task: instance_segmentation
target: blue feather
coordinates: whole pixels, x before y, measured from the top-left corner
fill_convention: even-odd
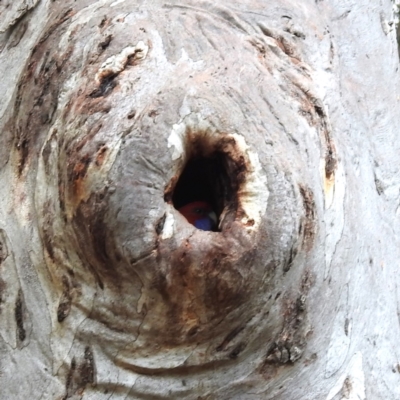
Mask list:
[[[213,229],[214,221],[210,218],[206,217],[208,218],[205,218],[199,219],[195,221],[194,226],[199,229],[206,231],[210,231]]]

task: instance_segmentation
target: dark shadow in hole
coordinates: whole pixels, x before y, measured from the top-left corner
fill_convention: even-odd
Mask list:
[[[235,203],[234,199],[237,189],[230,178],[228,157],[224,153],[216,151],[208,157],[194,157],[188,161],[175,187],[172,198],[173,206],[177,209],[189,203],[196,201],[206,201],[211,205],[219,220],[221,213],[225,206]]]

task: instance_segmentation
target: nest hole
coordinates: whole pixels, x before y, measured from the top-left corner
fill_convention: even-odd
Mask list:
[[[237,194],[239,183],[237,175],[235,173],[234,163],[230,156],[219,150],[215,150],[206,156],[199,154],[195,154],[190,157],[186,163],[178,179],[172,194],[172,202],[174,207],[178,210],[182,207],[192,202],[201,201],[207,202],[211,206],[217,217],[217,225],[213,231],[220,231],[221,224],[220,223],[221,215],[234,215],[237,208]]]

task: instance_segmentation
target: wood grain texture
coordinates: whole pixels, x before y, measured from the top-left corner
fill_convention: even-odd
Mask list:
[[[396,399],[400,396],[399,356],[399,201],[399,64],[395,30],[386,32],[381,22],[393,18],[391,1],[258,1],[139,1],[39,1],[38,26],[33,30],[29,18],[16,36],[5,32],[0,38],[0,69],[6,94],[0,101],[0,233],[0,380],[2,400],[30,393],[31,398],[68,399]],[[217,153],[222,166],[219,232],[198,231],[174,207],[174,189],[188,161],[197,157],[211,157]]]

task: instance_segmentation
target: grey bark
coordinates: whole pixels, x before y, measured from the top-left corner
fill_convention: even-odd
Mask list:
[[[400,124],[400,80],[395,8],[389,0],[220,1],[36,1],[17,1],[0,5],[0,183],[0,399],[20,399],[396,399],[400,399],[400,289],[399,266],[400,170],[398,128]],[[174,207],[174,189],[187,162],[194,157],[217,155],[222,161],[219,207],[220,231],[207,233],[190,225]]]

